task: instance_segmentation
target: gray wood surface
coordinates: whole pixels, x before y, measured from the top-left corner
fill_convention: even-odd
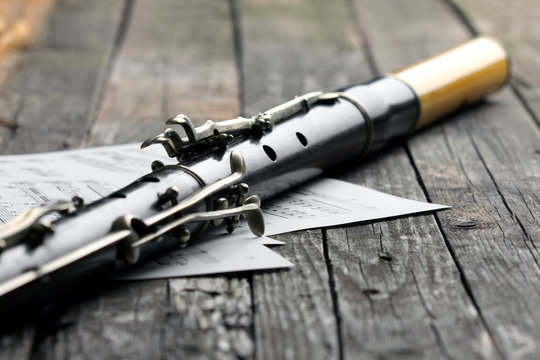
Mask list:
[[[230,3],[223,1],[188,1],[160,0],[156,1],[135,1],[126,26],[126,35],[115,59],[91,133],[90,144],[95,145],[140,141],[163,131],[165,120],[182,112],[198,123],[211,119],[220,119],[238,116],[240,111],[238,81]]]
[[[4,154],[55,150],[80,147],[93,121],[96,101],[102,91],[102,86],[108,74],[108,69],[119,33],[119,25],[122,21],[123,3],[118,1],[106,3],[92,2],[76,2],[59,0],[49,15],[48,21],[36,44],[28,49],[15,60],[5,59],[6,68],[2,69],[4,79],[0,89],[0,117],[19,125],[15,130],[0,128],[0,150]]]
[[[180,109],[198,122],[205,121],[205,116],[217,118],[238,116],[239,100],[230,5],[226,2],[204,1],[182,3],[174,0],[131,3],[130,15],[125,25],[126,34],[116,55],[89,140],[91,145],[138,141],[162,131],[165,119]],[[180,279],[150,281],[124,285],[119,289],[96,300],[95,306],[85,303],[64,315],[74,325],[57,330],[58,336],[45,338],[36,346],[35,353],[45,358],[82,356],[86,358],[169,358],[174,359],[216,357],[225,358],[250,357],[253,351],[250,285],[246,278],[209,277],[188,280]],[[91,341],[80,341],[81,337]],[[105,323],[96,326],[103,319]]]
[[[282,250],[304,267],[284,273],[259,275],[254,278],[256,313],[256,332],[261,358],[274,358],[277,349],[280,358],[327,358],[331,355],[358,356],[369,358],[400,356],[435,358],[447,356],[450,348],[463,357],[476,352],[473,341],[469,341],[471,331],[481,333],[485,330],[477,314],[470,311],[473,305],[461,283],[456,281],[457,270],[433,217],[419,217],[412,221],[405,219],[369,226],[324,232],[316,238],[311,234],[307,247],[303,236],[288,236],[286,241],[302,248],[303,252]],[[297,4],[280,4],[281,8],[270,2],[258,2],[254,4],[246,3],[242,8],[243,56],[246,104],[272,100],[276,103],[282,102],[293,95],[287,93],[291,88],[300,93],[332,86],[336,88],[345,77],[348,84],[366,80],[376,75],[369,67],[367,50],[359,45],[366,40],[360,32],[354,32],[356,24],[346,3],[313,2],[303,9]],[[425,200],[404,148],[382,156],[347,175],[347,180],[406,197]],[[283,321],[287,316],[302,319],[311,307],[316,324],[295,321],[294,326],[284,328]],[[265,41],[261,24],[279,28],[279,34]],[[269,8],[286,14],[303,13],[306,19],[295,16],[272,22],[274,15]],[[284,291],[283,283],[295,282],[296,291],[285,297],[275,295]],[[307,342],[309,347],[291,346],[291,342]],[[326,279],[330,286],[320,290],[321,278]],[[307,51],[317,54],[316,58],[299,56]],[[319,70],[320,59],[329,66]],[[338,324],[325,319],[334,315]],[[257,72],[258,67],[266,68],[266,72]],[[290,298],[297,299],[291,307]],[[322,259],[312,265],[313,259]],[[337,343],[343,349],[334,349]],[[419,249],[411,254],[410,248]],[[308,253],[311,261],[304,259]]]
[[[345,2],[341,1],[334,2],[320,1],[276,4],[272,1],[239,2],[240,26],[242,37],[243,93],[246,114],[252,114],[288,100],[299,94],[326,88],[333,89],[345,83],[354,83],[369,77],[366,69],[362,67],[363,55],[359,46],[359,39],[354,33],[348,18]],[[320,359],[337,358],[340,353],[338,330],[339,323],[334,306],[329,271],[324,253],[323,237],[320,231],[308,231],[278,237],[290,245],[275,250],[298,264],[304,264],[289,271],[255,275],[253,279],[255,311],[255,332],[258,357],[262,359],[284,358],[289,359]],[[307,51],[314,56],[303,56]],[[269,37],[271,31],[274,35]]]
[[[539,233],[538,222],[540,215],[538,204],[539,180],[537,148],[540,141],[538,128],[515,96],[508,89],[491,98],[488,104],[482,104],[412,138],[410,142],[411,155],[431,201],[452,205],[454,210],[437,214],[445,238],[459,268],[464,282],[498,352],[508,358],[534,358],[538,356],[535,336],[538,332],[538,312],[534,310],[539,285],[537,252],[536,245]],[[412,61],[419,59],[414,53],[430,52],[460,42],[471,35],[455,13],[447,11],[448,5],[425,1],[425,9],[437,14],[438,24],[446,30],[446,35],[428,31],[434,24],[428,17],[416,11],[421,2],[415,2],[414,6],[389,7],[384,17],[366,19],[366,29],[372,29],[372,50],[376,57],[386,62],[381,68],[385,70],[397,66],[395,59],[399,57]],[[376,45],[392,41],[380,31],[386,25],[405,26],[407,22],[400,22],[405,12],[415,23],[418,32],[417,39],[402,50],[397,41],[386,47]],[[381,1],[373,2],[373,8],[380,8]],[[524,311],[530,315],[523,316]]]
[[[518,96],[523,98],[522,104],[527,109],[531,111],[537,122],[540,117],[540,70],[540,49],[538,45],[540,41],[540,22],[536,20],[540,19],[540,7],[535,0],[500,1],[494,2],[481,0],[477,1],[451,0],[450,2],[457,14],[473,33],[488,34],[501,40],[511,56],[513,77],[512,84]]]
[[[529,1],[507,2],[360,0],[300,0],[281,2],[267,0],[193,1],[188,0],[56,1],[36,45],[3,59],[0,68],[0,118],[18,123],[16,131],[0,126],[0,154],[29,152],[138,141],[162,130],[164,119],[182,111],[197,122],[259,112],[307,91],[332,89],[369,79],[435,53],[479,33],[498,36],[509,49],[517,77],[512,85],[484,102],[412,137],[406,144],[399,145],[340,175],[345,180],[408,198],[452,205],[452,209],[441,213],[280,235],[287,245],[274,249],[297,265],[290,270],[125,283],[107,287],[54,318],[32,320],[0,338],[0,359],[27,358],[233,359],[238,358],[285,359],[426,358],[538,359],[539,355],[540,312],[536,308],[540,284],[540,198],[540,132],[535,118],[539,112],[536,15],[540,7]]]

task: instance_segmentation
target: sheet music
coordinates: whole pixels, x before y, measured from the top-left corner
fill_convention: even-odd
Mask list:
[[[265,218],[266,235],[271,235],[304,229],[326,227],[363,221],[367,221],[417,213],[446,209],[448,206],[405,199],[340,180],[328,178],[319,178],[311,182],[272,199],[263,204],[263,210]]]
[[[221,231],[205,234],[198,238],[190,245],[173,251],[161,257],[156,258],[141,266],[129,270],[115,276],[115,280],[135,280],[177,277],[244,271],[284,268],[294,266],[291,262],[264,245],[280,245],[284,243],[265,237],[255,237],[246,227],[242,227],[231,234]]]
[[[140,150],[137,144],[122,145],[36,154],[0,156],[0,223],[7,222],[26,209],[60,199],[69,199],[76,195],[82,197],[87,204],[109,194],[133,181],[137,178],[150,172],[150,167],[153,160],[160,160],[166,163],[174,163],[160,148],[151,148]]]
[[[153,160],[160,160],[166,163],[175,163],[158,147],[140,150],[137,144],[121,145],[39,154],[0,156],[0,223],[8,221],[25,209],[59,199],[68,199],[78,194],[88,203],[107,195],[150,171],[150,165]],[[304,229],[324,227],[442,209],[446,206],[415,201],[401,198],[335,179],[322,178],[292,190],[263,204],[266,228],[266,236]],[[188,247],[174,251],[162,258],[155,259],[145,266],[121,275],[123,279],[144,279],[287,267],[293,266],[290,262],[265,246],[281,242],[265,237],[256,238],[244,227],[232,234],[224,234],[223,230],[205,235],[192,242]]]

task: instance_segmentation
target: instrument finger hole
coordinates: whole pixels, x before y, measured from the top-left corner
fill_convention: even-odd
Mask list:
[[[277,155],[273,149],[269,146],[265,145],[263,145],[263,149],[271,161],[276,161],[277,157]]]
[[[301,133],[300,132],[296,132],[296,135],[300,143],[305,147],[308,145],[308,141],[306,137]]]
[[[137,180],[139,182],[160,182],[160,179],[154,176],[145,176]]]

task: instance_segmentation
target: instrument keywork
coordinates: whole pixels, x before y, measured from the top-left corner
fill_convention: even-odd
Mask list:
[[[0,314],[12,317],[14,308],[22,308],[36,301],[46,301],[67,291],[84,279],[99,279],[115,271],[152,258],[174,247],[185,246],[209,226],[223,227],[231,233],[239,225],[242,217],[246,218],[250,230],[259,237],[265,233],[261,202],[339,166],[347,166],[453,111],[466,104],[476,101],[505,84],[509,75],[507,54],[497,41],[487,38],[477,38],[441,54],[398,71],[363,84],[349,86],[334,92],[313,91],[256,115],[217,122],[210,120],[196,128],[187,116],[181,114],[166,121],[167,125],[179,126],[179,132],[169,128],[143,142],[141,148],[160,143],[169,156],[179,161],[174,165],[165,165],[159,161],[151,163],[151,172],[112,194],[90,204],[83,204],[80,197],[44,205],[24,212],[11,222],[0,226]]]
[[[296,114],[308,111],[313,105],[333,102],[342,97],[354,103],[355,100],[342,93],[325,93],[318,91],[305,94],[250,118],[240,117],[233,119],[216,122],[208,119],[205,124],[199,127],[195,127],[190,119],[185,114],[180,114],[166,121],[166,125],[181,125],[187,137],[182,137],[169,127],[162,133],[146,140],[142,143],[141,148],[145,148],[153,144],[161,144],[170,157],[176,157],[179,162],[185,162],[193,156],[215,148],[223,151],[237,134],[248,133],[260,137],[266,132],[271,130],[275,124]],[[356,104],[359,108],[363,109],[360,104]]]

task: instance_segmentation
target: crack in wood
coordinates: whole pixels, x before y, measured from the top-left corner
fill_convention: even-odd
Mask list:
[[[537,258],[531,248],[531,245],[538,252],[538,250],[532,238],[525,227],[523,223],[519,217],[508,203],[506,198],[500,188],[496,180],[494,175],[486,163],[473,138],[470,137],[472,146],[489,177],[493,183],[498,194],[505,207],[511,216],[516,222],[519,226],[522,232],[525,237],[531,244],[530,246],[527,241],[524,241],[525,244],[536,264],[539,269],[540,267],[540,259]]]
[[[117,61],[120,52],[124,43],[132,16],[135,0],[123,0],[123,7],[120,19],[113,42],[110,54],[104,71],[96,87],[88,117],[86,135],[83,143],[88,144],[91,139],[91,131],[97,119],[99,111],[104,99],[107,85],[110,80],[114,66]]]
[[[438,329],[434,323],[430,323],[430,327],[433,333],[436,340],[436,342],[441,352],[445,359],[452,359],[452,357],[449,353],[448,349],[446,347],[443,342],[440,334],[438,330]]]
[[[490,329],[472,290],[471,285],[465,275],[464,269],[448,239],[438,215],[435,213],[433,216],[437,224],[446,247],[458,271],[461,282],[467,295],[474,307],[484,328],[485,328],[489,336],[489,340],[493,345],[496,351],[500,357],[504,358],[503,352],[494,340],[494,335],[491,329]],[[422,178],[418,167],[413,157],[408,144],[405,148],[409,161],[415,173],[420,186],[428,202],[432,202],[428,189]]]
[[[257,337],[256,328],[256,320],[257,314],[255,301],[254,286],[254,278],[253,274],[249,274],[248,279],[251,304],[251,317],[252,315],[249,331],[253,344],[253,348],[252,357],[257,360],[258,354],[257,348],[258,348],[256,341]]]
[[[364,56],[372,76],[378,76],[382,73],[379,68],[370,44],[367,33],[364,28],[364,26],[359,16],[357,16],[352,0],[346,0],[345,4],[348,9],[349,19],[350,23],[357,28],[358,33],[359,33],[362,40],[362,48]]]
[[[236,70],[237,76],[238,98],[239,105],[241,113],[240,115],[245,116],[246,109],[245,108],[245,93],[244,70],[244,62],[243,58],[244,56],[242,42],[242,37],[241,14],[238,4],[238,0],[229,0],[229,8],[230,10],[234,49]]]
[[[338,354],[337,352],[338,359],[342,360],[344,359],[343,338],[342,322],[341,317],[341,313],[339,308],[338,295],[336,289],[333,266],[331,259],[329,255],[327,231],[324,227],[321,231],[322,238],[323,252],[325,262],[328,275],[328,279],[332,302],[332,306],[334,314],[336,321],[336,334],[338,345]]]

